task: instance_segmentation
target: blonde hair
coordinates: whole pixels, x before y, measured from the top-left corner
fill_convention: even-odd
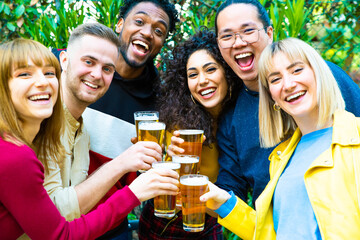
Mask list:
[[[274,56],[280,52],[286,55],[290,61],[301,60],[310,66],[314,72],[317,89],[318,118],[317,127],[320,128],[330,121],[336,109],[345,109],[345,103],[342,97],[340,90],[334,77],[330,69],[324,60],[316,50],[302,40],[294,38],[288,38],[268,45],[263,51],[259,60],[259,90],[260,94],[259,107],[259,119],[260,145],[263,147],[271,147],[291,136],[297,128],[295,121],[291,116],[282,110],[276,112],[273,108],[274,102],[270,94],[267,76],[274,67],[273,62]]]
[[[20,122],[19,117],[12,102],[11,93],[9,86],[9,81],[13,76],[14,69],[27,66],[30,59],[36,66],[41,67],[45,65],[50,65],[54,67],[56,71],[56,76],[60,84],[60,76],[61,72],[59,63],[55,56],[44,46],[36,41],[19,38],[9,42],[0,45],[0,100],[2,104],[0,106],[0,136],[5,140],[13,142],[20,142],[34,149],[39,159],[43,164],[46,172],[48,169],[46,159],[50,157],[58,161],[64,157],[64,150],[60,140],[63,128],[63,118],[64,118],[60,94],[58,94],[57,100],[54,106],[52,115],[41,123],[40,129],[33,142],[29,142],[25,139]],[[15,141],[10,140],[15,139]]]

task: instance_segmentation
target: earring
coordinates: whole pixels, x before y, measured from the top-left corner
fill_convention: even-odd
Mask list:
[[[280,111],[281,108],[280,107],[278,104],[274,103],[273,108],[275,111]]]
[[[190,94],[192,100],[195,105],[196,103],[194,99],[192,94]]]

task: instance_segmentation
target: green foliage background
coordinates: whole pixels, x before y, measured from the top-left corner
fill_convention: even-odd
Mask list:
[[[360,81],[360,6],[359,0],[265,0],[259,0],[267,9],[275,29],[274,39],[276,40],[288,37],[298,37],[310,43],[321,53],[324,58],[337,64],[350,74],[355,81]],[[34,39],[49,47],[58,48],[65,48],[70,32],[78,25],[86,21],[98,21],[114,29],[122,0],[2,0],[0,4],[0,42],[19,37]],[[176,33],[170,36],[165,46],[157,59],[160,70],[164,68],[162,60],[171,57],[171,49],[184,39],[188,38],[201,26],[214,27],[214,20],[217,7],[224,1],[218,0],[171,0],[176,6],[180,13],[181,20]]]

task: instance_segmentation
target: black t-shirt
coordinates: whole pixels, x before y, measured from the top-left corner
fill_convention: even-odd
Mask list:
[[[155,110],[156,89],[154,89],[159,78],[158,72],[151,61],[145,68],[142,74],[137,79],[123,79],[116,71],[109,89],[103,97],[89,107],[131,123],[134,123],[134,118],[133,113],[137,111]]]

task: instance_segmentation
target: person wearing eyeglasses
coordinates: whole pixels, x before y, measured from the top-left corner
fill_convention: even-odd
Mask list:
[[[222,115],[217,133],[217,141],[219,148],[219,159],[220,169],[216,184],[221,188],[234,193],[243,200],[247,199],[249,191],[252,191],[252,200],[253,204],[263,190],[270,179],[268,158],[274,147],[260,148],[259,133],[258,105],[259,101],[258,60],[265,47],[273,42],[273,28],[270,24],[270,20],[265,8],[256,0],[230,0],[225,2],[218,8],[215,20],[215,27],[219,49],[224,59],[244,84],[240,87],[240,91],[234,105]],[[342,69],[333,63],[326,62],[337,81],[346,105],[346,110],[360,117],[360,89]]]

